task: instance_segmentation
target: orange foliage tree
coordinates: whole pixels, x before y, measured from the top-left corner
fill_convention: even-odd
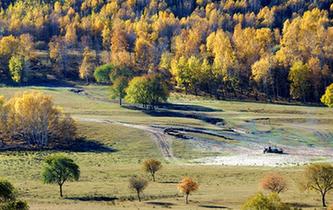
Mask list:
[[[190,194],[191,193],[197,191],[199,187],[198,183],[192,180],[192,178],[188,177],[184,177],[178,185],[177,188],[178,186],[179,191],[185,194],[185,201],[187,205],[189,203],[189,199],[188,198]]]
[[[268,174],[262,179],[260,184],[263,189],[268,190],[272,192],[279,193],[283,192],[287,190],[287,183],[284,178],[284,177],[277,173],[270,173],[272,174]]]

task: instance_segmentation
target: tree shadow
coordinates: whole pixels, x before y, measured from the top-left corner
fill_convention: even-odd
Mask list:
[[[157,183],[166,184],[176,184],[180,182],[177,181],[161,181]]]
[[[64,198],[70,200],[87,201],[89,202],[94,201],[98,201],[113,202],[117,200],[118,200],[118,198],[114,196],[86,196],[78,197],[80,196],[76,196],[72,197],[66,197]]]
[[[158,108],[152,109],[147,109],[134,105],[128,105],[123,107],[125,108],[133,110],[139,110],[151,116],[158,117],[168,117],[187,118],[200,120],[210,124],[217,125],[224,125],[225,123],[223,119],[209,116],[199,112],[211,112],[218,111],[218,110],[196,105],[188,105],[168,104],[166,105],[160,105],[156,107]],[[200,110],[207,110],[205,111],[198,111]],[[200,113],[195,113],[198,112]]]
[[[197,105],[181,104],[163,103],[165,104],[160,104],[156,106],[156,107],[160,109],[164,109],[180,111],[189,111],[206,112],[221,112],[224,110],[220,109],[216,109],[208,107]]]
[[[154,205],[158,206],[167,207],[173,206],[176,204],[169,202],[165,202],[154,201],[150,202],[146,202],[146,204]]]
[[[319,207],[314,205],[304,203],[292,202],[290,203],[285,203],[288,205],[294,208],[312,208]]]
[[[30,145],[25,144],[9,145],[4,145],[0,148],[0,152],[3,151],[32,151],[30,152],[39,151],[52,151],[73,152],[86,152],[103,153],[101,152],[107,153],[116,152],[117,150],[109,146],[105,145],[98,141],[94,140],[88,140],[85,138],[79,138],[75,140],[70,144],[66,145],[57,145],[46,147],[40,148],[42,147],[34,147]]]
[[[230,209],[228,207],[217,205],[199,205],[199,207],[207,208],[214,209]]]
[[[76,140],[71,144],[67,146],[58,146],[52,149],[58,150],[76,152],[93,152],[97,153],[104,152],[116,152],[117,150],[98,141],[94,140],[88,140],[85,138],[80,138]]]

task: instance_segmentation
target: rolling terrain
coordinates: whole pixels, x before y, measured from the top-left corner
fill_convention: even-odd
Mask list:
[[[207,98],[172,93],[168,104],[163,105],[152,111],[143,110],[138,106],[120,106],[108,97],[108,86],[84,86],[81,93],[72,92],[70,87],[45,87],[1,88],[0,94],[8,97],[20,91],[29,90],[39,90],[53,96],[56,104],[63,108],[66,113],[70,113],[76,121],[82,138],[72,150],[64,151],[4,151],[0,153],[0,176],[7,178],[14,183],[22,197],[28,201],[32,209],[81,209],[163,209],[167,207],[173,209],[220,209],[225,208],[238,209],[248,197],[259,190],[258,183],[263,175],[271,171],[279,171],[288,177],[289,190],[281,196],[283,200],[295,206],[311,209],[319,208],[318,196],[312,193],[300,191],[297,182],[302,175],[303,165],[309,162],[324,161],[333,161],[333,110],[321,107],[267,104],[262,103],[227,101],[218,101]],[[65,199],[58,199],[57,194],[57,186],[43,184],[40,177],[43,158],[51,153],[65,153],[76,161],[81,167],[82,179],[76,183],[67,183],[64,188]],[[145,200],[141,203],[133,200],[135,194],[128,189],[128,180],[132,175],[142,174],[141,161],[148,158],[156,158],[163,162],[163,169],[157,175],[157,183],[151,182],[145,192]],[[200,184],[200,189],[190,197],[191,201],[190,207],[184,205],[182,196],[177,194],[176,183],[185,175],[194,177]],[[283,148],[286,154],[263,154],[263,148],[270,145]],[[332,197],[328,196],[330,202]]]

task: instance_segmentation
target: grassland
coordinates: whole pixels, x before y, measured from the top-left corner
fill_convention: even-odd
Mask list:
[[[149,132],[119,124],[98,122],[97,119],[144,125],[175,126],[197,127],[209,129],[220,129],[211,123],[202,118],[195,118],[196,114],[207,117],[222,119],[228,128],[236,128],[257,137],[257,141],[281,145],[286,145],[291,148],[311,148],[315,147],[331,149],[333,140],[333,111],[329,108],[302,106],[265,104],[261,103],[226,101],[220,101],[199,97],[171,94],[170,103],[182,104],[186,110],[174,109],[164,115],[157,116],[137,110],[119,106],[116,101],[108,100],[108,88],[103,86],[85,86],[85,94],[75,94],[64,88],[29,87],[25,88],[0,88],[0,94],[9,97],[20,91],[29,90],[40,90],[53,96],[56,104],[63,107],[64,111],[71,114],[77,121],[80,134],[88,140],[97,143],[93,150],[62,152],[74,159],[80,166],[82,175],[79,182],[67,183],[64,187],[65,199],[59,199],[57,186],[43,184],[40,177],[42,162],[45,156],[58,151],[24,152],[0,152],[0,176],[8,179],[13,182],[22,198],[28,201],[32,209],[46,210],[131,209],[163,209],[168,208],[180,210],[195,209],[220,209],[224,208],[239,209],[242,203],[251,195],[259,191],[258,183],[264,174],[273,171],[279,171],[287,177],[289,185],[289,190],[281,196],[283,200],[296,206],[301,206],[305,209],[319,209],[320,203],[319,196],[311,192],[304,192],[299,189],[298,184],[303,172],[303,166],[275,167],[236,166],[206,165],[189,164],[192,159],[222,155],[231,155],[221,150],[213,150],[214,146],[205,148],[198,147],[193,141],[187,141],[171,137],[173,152],[177,159],[175,162],[164,160],[156,143]],[[133,199],[135,194],[128,189],[128,180],[130,176],[137,174],[149,177],[141,171],[141,161],[147,158],[156,158],[162,160],[164,167],[158,174],[156,183],[150,183],[145,193],[145,201],[140,203]],[[177,182],[184,176],[191,176],[200,183],[200,190],[191,196],[191,204],[186,206],[176,188]],[[205,139],[209,142],[226,142],[227,140],[202,134],[192,134],[199,139]],[[247,142],[236,141],[229,144],[243,145]],[[328,160],[318,155],[316,161]],[[332,195],[328,195],[328,202],[333,203]]]

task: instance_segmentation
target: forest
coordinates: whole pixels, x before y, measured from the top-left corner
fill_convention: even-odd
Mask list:
[[[54,80],[69,81],[95,82],[109,84],[116,82],[108,73],[103,79],[94,74],[95,70],[106,64],[133,77],[156,73],[166,81],[169,89],[197,95],[207,95],[220,99],[230,98],[264,100],[290,100],[318,103],[326,88],[333,82],[333,1],[327,0],[162,0],[1,0],[0,8],[0,84],[18,86]]]

